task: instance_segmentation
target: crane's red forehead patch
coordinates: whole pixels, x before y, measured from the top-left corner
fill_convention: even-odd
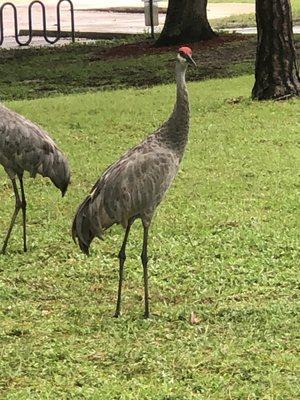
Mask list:
[[[184,47],[180,47],[179,50],[179,52],[182,52],[190,56],[192,56],[192,50],[188,47],[182,46]]]

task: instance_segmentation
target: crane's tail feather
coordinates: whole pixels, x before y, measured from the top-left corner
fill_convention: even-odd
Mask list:
[[[88,212],[88,204],[91,198],[87,197],[84,201],[79,207],[74,218],[72,228],[72,238],[76,244],[78,238],[78,244],[83,253],[89,256],[89,247],[91,242],[93,238],[88,227],[89,223]]]
[[[96,237],[103,239],[103,233],[100,222],[99,217],[99,213],[95,212],[96,211],[91,196],[88,196],[79,207],[74,218],[72,226],[72,237],[75,243],[77,243],[84,254],[89,255],[89,248],[92,241]]]

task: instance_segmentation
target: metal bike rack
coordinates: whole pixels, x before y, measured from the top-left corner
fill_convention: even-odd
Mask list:
[[[39,4],[41,6],[42,10],[43,32],[43,36],[46,42],[50,44],[54,44],[61,38],[62,34],[61,30],[60,11],[61,4],[65,1],[70,4],[71,24],[71,34],[72,42],[75,42],[74,14],[74,9],[73,4],[71,0],[60,0],[57,4],[56,10],[57,12],[57,36],[52,40],[47,37],[46,14],[46,8],[42,1],[38,0],[33,0],[29,5],[28,10],[29,32],[29,36],[27,41],[22,43],[19,39],[18,20],[17,8],[13,3],[9,2],[4,3],[0,8],[0,47],[3,43],[4,39],[3,15],[3,11],[6,6],[11,6],[13,9],[14,17],[15,39],[17,43],[21,46],[26,46],[30,44],[32,40],[33,35],[32,22],[32,8],[35,4]]]

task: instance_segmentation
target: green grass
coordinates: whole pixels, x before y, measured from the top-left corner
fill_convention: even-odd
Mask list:
[[[252,14],[247,14],[235,15],[223,18],[212,19],[209,21],[211,25],[214,29],[222,29],[243,28],[256,26],[255,13]],[[293,24],[299,24],[300,20],[300,2],[297,0],[291,0],[292,11],[293,19]],[[224,0],[212,0],[211,3],[226,3],[230,1]],[[243,3],[255,3],[255,0],[243,0],[236,2]]]
[[[118,275],[117,256],[123,233],[119,227],[113,227],[104,242],[94,241],[89,259],[81,254],[70,239],[70,224],[76,208],[105,167],[155,128],[171,111],[174,100],[174,85],[162,85],[149,89],[129,89],[6,103],[11,107],[46,128],[68,155],[73,173],[71,186],[64,200],[46,179],[26,180],[29,226],[29,253],[22,254],[20,223],[14,231],[8,255],[0,257],[1,284],[0,295],[1,315],[0,398],[6,400],[41,399],[162,400],[223,399],[295,400],[300,394],[296,379],[298,352],[296,339],[299,332],[297,279],[299,255],[299,100],[284,102],[250,102],[249,95],[253,82],[252,77],[244,77],[189,83],[192,117],[189,145],[178,176],[158,212],[151,231],[150,254],[151,309],[156,315],[150,320],[143,320],[142,273],[139,256],[141,248],[141,225],[137,222],[133,228],[128,248],[123,309],[123,316],[118,320],[111,318],[115,303]],[[0,223],[2,233],[9,222],[14,202],[9,182],[1,170],[0,191],[1,200]],[[189,324],[190,312],[197,313],[198,324]]]
[[[0,91],[2,99],[8,100],[15,99],[24,99],[42,97],[64,93],[74,93],[99,90],[107,90],[134,87],[147,87],[153,85],[173,82],[173,52],[165,52],[154,54],[145,46],[144,54],[130,57],[130,50],[127,58],[116,58],[108,57],[105,52],[112,46],[128,43],[128,39],[124,41],[117,40],[112,42],[101,41],[91,45],[70,45],[59,48],[50,48],[0,51]],[[190,72],[190,79],[194,80],[237,75],[237,69],[232,67],[238,64],[251,61],[251,67],[247,69],[247,73],[251,73],[253,69],[255,52],[255,38],[249,38],[243,40],[237,36],[236,41],[224,43],[221,47],[217,38],[213,47],[210,41],[198,49],[195,45],[194,55],[199,67]],[[145,36],[132,37],[129,42],[145,40]],[[226,40],[231,40],[229,35],[225,35]]]
[[[211,25],[214,30],[223,29],[244,28],[251,27],[255,27],[256,23],[255,14],[242,14],[240,15],[234,15],[222,18],[213,19],[209,21]]]
[[[0,50],[0,91],[2,100],[11,100],[30,99],[53,96],[60,94],[80,93],[103,90],[102,91],[136,87],[140,88],[173,82],[173,51],[176,47],[169,51],[150,48],[149,42],[143,34],[125,40],[103,41],[85,45],[79,44],[48,48],[36,48],[8,50]],[[256,36],[221,34],[216,38],[207,42],[201,42],[192,45],[194,57],[199,67],[190,71],[189,79],[195,81],[206,79],[237,76],[254,72],[256,45]],[[127,53],[122,50],[123,57],[114,58],[111,52],[113,46],[134,43],[138,41],[138,48],[142,50],[137,54],[131,54],[131,48],[127,49]],[[300,35],[295,35],[296,49],[299,58],[299,43]],[[154,49],[157,53],[153,54]]]

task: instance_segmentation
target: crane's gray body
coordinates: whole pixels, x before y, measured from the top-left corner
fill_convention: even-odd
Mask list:
[[[23,228],[23,237],[24,251],[27,251],[26,236],[26,201],[23,180],[24,171],[28,171],[33,178],[37,173],[45,177],[49,177],[56,187],[58,187],[64,196],[70,181],[70,173],[68,163],[65,157],[57,147],[48,134],[39,127],[22,116],[0,104],[0,161],[12,182],[15,198],[15,209],[0,253],[5,254],[9,239],[19,211],[22,210]],[[18,178],[20,186],[20,193],[16,183],[16,177]]]
[[[72,231],[74,240],[78,238],[79,247],[87,254],[90,244],[94,237],[102,238],[104,231],[116,222],[126,228],[130,219],[141,218],[144,225],[149,226],[155,210],[175,177],[186,146],[189,127],[189,107],[188,96],[185,81],[185,73],[186,67],[177,62],[176,69],[177,91],[177,100],[173,112],[170,117],[159,129],[149,136],[141,143],[128,151],[116,162],[107,169],[93,187],[91,193],[79,207],[73,223]]]
[[[89,248],[92,241],[95,237],[102,238],[104,231],[115,223],[120,224],[125,228],[124,239],[118,255],[119,261],[119,280],[116,310],[114,316],[119,318],[121,310],[122,284],[124,277],[124,265],[126,258],[126,247],[131,227],[135,219],[141,218],[143,227],[143,243],[141,257],[143,268],[145,309],[144,314],[145,318],[149,317],[148,263],[148,241],[149,229],[154,212],[175,177],[187,143],[189,128],[189,106],[188,95],[185,80],[185,75],[188,64],[196,65],[192,57],[192,50],[187,47],[180,47],[177,57],[176,68],[177,97],[174,109],[168,120],[158,129],[141,143],[128,151],[116,162],[106,170],[93,187],[90,194],[79,207],[73,220],[72,233],[74,241],[78,241],[78,245],[84,253],[89,254]]]
[[[33,178],[37,173],[45,177],[49,177],[56,187],[60,189],[63,194],[66,192],[70,179],[70,173],[68,163],[65,156],[61,152],[47,133],[38,126],[33,123],[22,116],[0,104],[0,162],[11,179],[15,179],[15,176],[22,177],[24,171],[28,171]]]

